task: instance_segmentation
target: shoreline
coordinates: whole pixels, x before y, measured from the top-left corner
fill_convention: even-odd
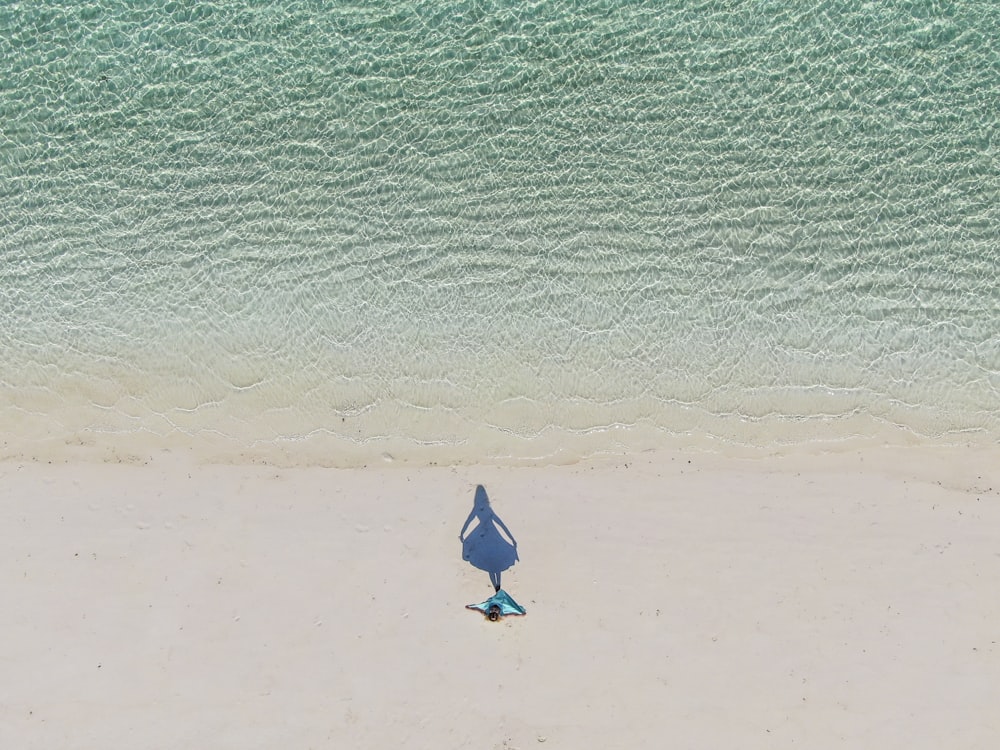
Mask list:
[[[217,747],[329,746],[496,747],[660,747],[665,733],[680,747],[867,746],[984,747],[1000,732],[993,708],[1000,700],[1000,545],[1000,464],[996,452],[900,450],[748,458],[690,453],[644,455],[541,467],[462,466],[343,469],[202,465],[173,456],[143,465],[0,463],[0,548],[4,549],[1,659],[8,677],[0,691],[2,744],[27,748],[210,745]],[[486,486],[495,509],[519,541],[520,562],[503,574],[503,585],[529,612],[494,624],[463,608],[493,592],[486,575],[463,561],[457,535],[479,483]]]
[[[123,432],[84,429],[30,436],[13,431],[0,432],[0,464],[8,462],[127,464],[142,465],[161,459],[223,465],[268,465],[287,469],[313,467],[352,469],[396,465],[412,468],[450,466],[538,467],[613,462],[624,457],[637,458],[689,454],[747,459],[889,451],[972,452],[985,454],[1000,448],[1000,441],[989,430],[957,431],[936,437],[923,436],[901,426],[881,423],[867,416],[857,431],[844,431],[840,420],[830,420],[823,433],[806,437],[794,431],[782,432],[751,425],[742,439],[707,433],[667,433],[649,425],[625,425],[577,432],[555,429],[540,435],[521,437],[504,430],[490,430],[489,426],[459,441],[422,442],[411,437],[376,437],[356,440],[327,430],[298,437],[277,437],[266,440],[238,440],[212,429],[192,434],[179,431],[161,435],[142,430]],[[794,427],[793,421],[781,426]]]

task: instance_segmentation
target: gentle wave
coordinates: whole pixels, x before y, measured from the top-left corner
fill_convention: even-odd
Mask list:
[[[997,159],[1000,20],[989,2],[942,8],[760,3],[732,8],[712,3],[665,10],[660,3],[374,3],[363,9],[296,2],[108,5],[46,1],[1,8],[0,155],[0,433],[3,456],[137,455],[169,446],[213,457],[356,464],[388,455],[422,461],[553,460],[674,445],[776,446],[858,440],[996,443],[1000,436],[1000,172]]]

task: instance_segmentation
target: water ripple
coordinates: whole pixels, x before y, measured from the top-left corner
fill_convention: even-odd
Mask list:
[[[456,2],[327,7],[312,2],[130,3],[128,7],[46,0],[0,7],[0,350],[2,453],[77,451],[80,446],[191,445],[219,457],[304,451],[324,463],[361,463],[384,451],[436,460],[553,457],[656,446],[670,439],[765,445],[864,438],[1000,440],[1000,169],[997,152],[1000,24],[991,4],[878,6],[856,2],[736,5],[709,2],[666,9],[655,3]]]

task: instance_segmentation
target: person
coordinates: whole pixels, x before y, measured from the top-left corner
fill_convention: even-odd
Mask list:
[[[482,485],[478,485],[475,492],[473,507],[460,532],[459,538],[463,545],[463,558],[476,568],[487,572],[496,592],[501,589],[501,573],[518,561],[517,542],[503,521],[494,513],[485,489]],[[478,522],[468,535],[465,534],[474,521]]]

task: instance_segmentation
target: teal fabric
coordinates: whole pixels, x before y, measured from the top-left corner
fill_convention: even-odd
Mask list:
[[[481,603],[467,605],[467,609],[472,609],[480,611],[488,615],[491,607],[495,605],[499,608],[499,616],[516,615],[522,615],[526,614],[526,610],[514,600],[511,596],[501,589],[493,596],[489,599]]]

